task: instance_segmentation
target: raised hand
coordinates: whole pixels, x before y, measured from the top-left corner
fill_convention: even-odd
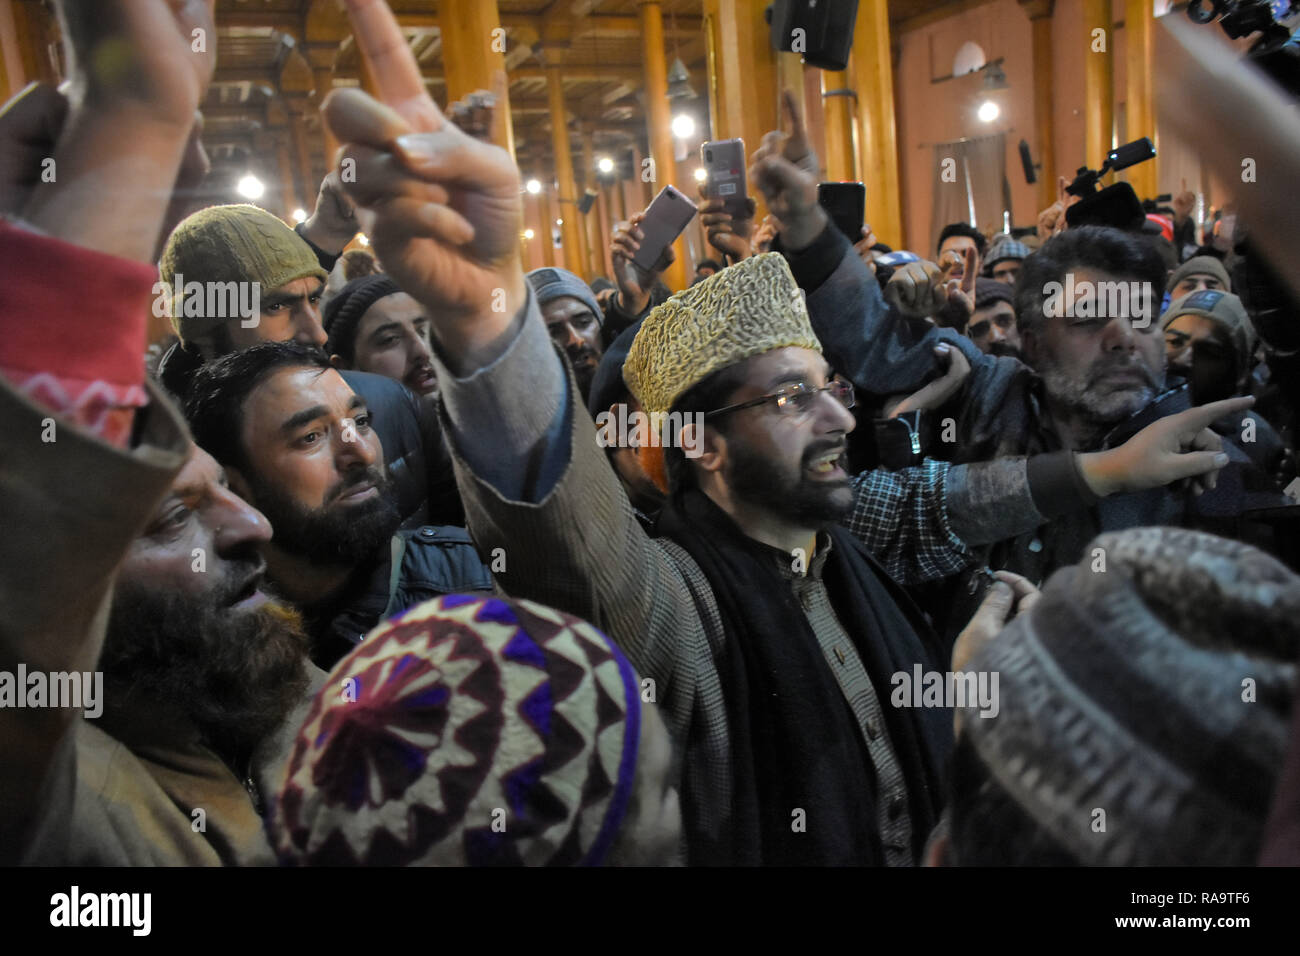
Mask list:
[[[327,121],[344,148],[342,161],[355,163],[355,176],[344,179],[351,198],[374,219],[369,230],[377,255],[403,289],[429,308],[434,333],[455,373],[467,373],[493,360],[505,346],[505,333],[526,299],[526,288],[519,260],[519,235],[522,218],[519,171],[506,151],[478,140],[448,123],[425,89],[421,74],[392,12],[382,0],[346,0],[356,40],[371,69],[382,103],[356,89],[334,90],[322,107]]]
[[[969,315],[973,310],[974,265],[974,249],[967,248],[964,261],[953,249],[945,253],[942,267],[924,259],[909,263],[896,270],[885,287],[884,294],[886,301],[905,315],[914,318],[927,318],[939,314],[951,300],[957,301]],[[963,265],[964,271],[960,281],[951,275],[958,265]]]
[[[752,251],[750,242],[754,227],[754,216],[756,212],[756,201],[751,197],[747,197],[748,216],[739,220],[726,211],[725,200],[708,198],[705,184],[700,184],[699,191],[702,202],[699,208],[701,223],[705,230],[709,243],[727,259],[729,265],[751,256]]]
[[[1179,223],[1188,220],[1195,206],[1196,194],[1188,189],[1185,177],[1181,182],[1181,190],[1172,197],[1171,205],[1174,213],[1174,222]]]
[[[892,419],[915,410],[930,411],[942,407],[964,384],[971,371],[970,363],[961,350],[947,343],[942,343],[934,348],[937,359],[948,365],[943,375],[903,399],[894,407],[887,409],[886,418]]]
[[[322,181],[314,211],[303,225],[303,232],[315,245],[329,253],[340,253],[360,230],[354,203],[347,195],[338,170],[331,170]]]
[[[988,590],[980,606],[954,643],[951,661],[951,671],[964,671],[972,658],[998,636],[1008,621],[1016,614],[1028,612],[1041,597],[1041,593],[1028,579],[1008,571],[1002,570],[993,573],[996,580]]]
[[[793,251],[807,247],[821,232],[830,221],[817,200],[817,160],[808,140],[793,97],[787,90],[782,97],[784,130],[766,133],[759,149],[755,152],[749,173],[751,179],[764,196],[771,211],[782,224],[781,234],[784,246]]]
[[[670,243],[648,272],[632,261],[645,237],[638,225],[644,220],[645,212],[641,211],[632,215],[628,221],[615,223],[611,241],[611,257],[615,281],[618,287],[623,311],[633,315],[639,315],[649,303],[651,290],[656,280],[675,260],[675,252]]]
[[[1072,196],[1066,192],[1068,181],[1063,177],[1058,177],[1057,192],[1057,201],[1039,214],[1037,224],[1037,233],[1040,239],[1044,241],[1061,232],[1068,226],[1065,216],[1066,209],[1078,201],[1078,197]]]
[[[952,250],[945,255],[942,271],[946,274],[945,287],[949,303],[955,303],[964,312],[968,320],[974,310],[974,293],[977,276],[975,270],[976,249],[968,245],[960,255]],[[961,271],[960,278],[951,278],[951,272],[960,265]]]
[[[99,252],[153,262],[156,239],[164,223],[178,173],[206,166],[191,134],[198,108],[215,68],[216,36],[213,19],[214,0],[57,0],[56,9],[60,18],[68,67],[67,110],[50,156],[55,162],[56,178],[27,190],[20,216],[49,235]],[[57,110],[46,113],[44,136],[53,131],[49,124],[57,119]]]
[[[776,236],[781,231],[781,223],[770,213],[765,216],[763,220],[755,230],[751,238],[751,254],[756,255],[770,251],[772,243]]]
[[[1222,440],[1209,428],[1213,423],[1230,414],[1246,411],[1254,402],[1253,396],[1224,399],[1156,420],[1117,448],[1078,455],[1078,464],[1087,484],[1098,495],[1139,491],[1163,486],[1185,479],[1191,479],[1191,488],[1198,495],[1216,486],[1218,472],[1229,459],[1222,452]]]
[[[126,112],[158,122],[183,126],[187,132],[214,71],[216,60],[215,0],[60,0],[58,7],[69,64],[68,97],[74,109],[83,108],[113,115]]]
[[[463,99],[449,105],[447,109],[447,119],[467,134],[483,142],[499,142],[501,131],[504,125],[505,111],[498,106],[507,100],[508,81],[504,71],[496,70],[493,74],[491,91],[476,90]]]

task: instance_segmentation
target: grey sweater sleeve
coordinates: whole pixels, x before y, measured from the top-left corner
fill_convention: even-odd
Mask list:
[[[919,321],[910,321],[886,304],[877,280],[835,227],[830,225],[807,249],[785,253],[797,282],[805,290],[811,323],[831,366],[865,394],[877,396],[913,392],[944,372],[933,350],[941,342],[953,343],[965,354],[974,370],[995,360],[981,352],[971,340],[952,329],[944,329]]]
[[[514,318],[512,341],[495,361],[465,378],[456,378],[435,354],[441,401],[448,417],[456,447],[475,473],[508,500],[530,502],[542,501],[563,472],[570,458],[569,395],[560,358],[549,338],[531,285],[522,311]]]
[[[1090,506],[1100,500],[1091,493],[1080,477],[1069,452],[1056,452],[1029,457],[1010,457],[952,467],[947,482],[947,509],[952,532],[969,546],[990,544],[1029,532],[1052,519]]]

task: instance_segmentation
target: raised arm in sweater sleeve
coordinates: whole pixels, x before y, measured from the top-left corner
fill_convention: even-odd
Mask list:
[[[144,265],[0,226],[0,251],[8,265],[0,279],[0,415],[6,423],[0,446],[0,609],[0,672],[94,672],[102,646],[115,568],[184,463],[190,442],[179,414],[155,392],[146,408],[134,412],[136,398],[143,398],[144,319],[156,273]],[[75,709],[0,707],[0,859],[10,863],[20,859],[39,819],[49,820],[68,810],[73,750],[59,745],[82,712]],[[125,410],[128,417],[107,432],[95,426],[113,420],[113,410]],[[132,432],[138,436],[130,449],[114,443]],[[93,303],[93,322],[88,322],[88,303]]]
[[[568,369],[548,337],[531,291],[516,336],[498,360],[464,380],[439,367],[443,413],[468,524],[482,555],[503,548],[505,569],[495,575],[506,593],[563,609],[604,629],[619,643],[641,676],[654,678],[673,732],[684,732],[689,722],[695,681],[692,660],[709,659],[705,629],[687,582],[668,555],[672,547],[649,539],[638,523],[622,487],[606,459]]]
[[[537,503],[548,494],[569,460],[568,434],[569,400],[562,360],[550,342],[533,290],[529,285],[524,307],[512,322],[513,338],[498,359],[464,379],[452,375],[435,349],[441,403],[451,424],[450,436],[473,471],[507,499]],[[579,403],[580,415],[585,416],[585,408]]]
[[[836,227],[828,226],[811,245],[798,251],[782,250],[800,287],[805,290],[811,323],[833,368],[863,393],[878,396],[913,392],[941,373],[932,349],[941,342],[955,343],[971,362],[973,379],[982,365],[993,362],[968,339],[955,331],[908,320],[887,304],[876,279]]]

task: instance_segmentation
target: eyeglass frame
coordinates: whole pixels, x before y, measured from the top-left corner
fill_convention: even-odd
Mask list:
[[[851,382],[835,375],[826,385],[814,388],[804,385],[790,386],[783,390],[703,413],[706,419],[727,413],[761,405],[775,401],[779,410],[783,411],[785,407],[783,400],[793,403],[796,398],[806,396],[811,400],[815,395],[835,389],[841,389],[847,394],[847,400],[837,398],[846,410],[854,408],[856,402],[854,386]],[[802,391],[791,391],[802,386]],[[807,409],[796,409],[803,412]]]

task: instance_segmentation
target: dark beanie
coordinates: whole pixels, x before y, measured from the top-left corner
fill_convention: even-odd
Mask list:
[[[975,284],[975,309],[978,310],[987,308],[1003,300],[1014,307],[1014,297],[1015,289],[1013,285],[999,280],[977,277]]]
[[[327,349],[330,354],[338,354],[349,363],[353,360],[355,349],[355,336],[361,319],[369,308],[378,300],[403,291],[387,274],[371,274],[348,282],[326,305],[323,317],[324,328],[329,337]]]
[[[1271,797],[1286,750],[1300,639],[1300,578],[1275,559],[1251,546],[1187,529],[1138,528],[1101,535],[1086,547],[1082,562],[1053,574],[1035,607],[1018,617],[972,657],[966,670],[998,675],[996,712],[984,718],[977,703],[959,708],[962,749],[970,747],[988,779],[978,792],[954,793],[954,850],[962,863],[964,833],[977,834],[981,808],[1009,802],[1073,860],[1086,865],[1253,865],[1259,851]]]
[[[577,299],[590,309],[599,324],[604,325],[604,312],[597,301],[591,288],[577,275],[567,270],[551,267],[546,267],[533,270],[526,274],[526,278],[537,297],[539,307],[543,307],[552,300],[563,297],[571,297]]]
[[[1222,286],[1224,291],[1231,292],[1232,288],[1231,280],[1224,265],[1220,260],[1210,256],[1196,256],[1189,259],[1173,270],[1168,279],[1167,290],[1171,292],[1184,278],[1193,275],[1211,275],[1218,279]]]

